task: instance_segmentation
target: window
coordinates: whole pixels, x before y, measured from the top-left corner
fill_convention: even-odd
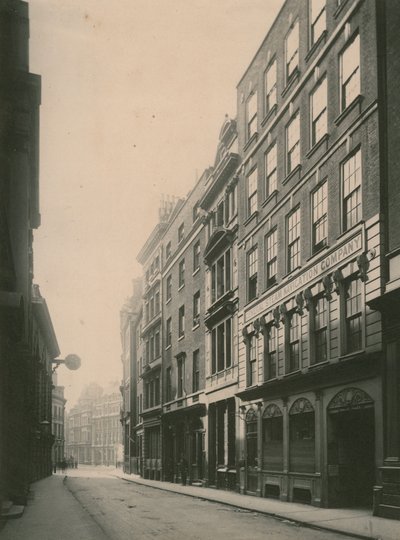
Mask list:
[[[211,373],[214,374],[230,367],[232,363],[232,342],[231,319],[227,319],[216,327],[212,329],[211,336],[212,345],[211,364]]]
[[[200,266],[200,243],[199,241],[195,243],[193,247],[193,271],[195,272]]]
[[[247,141],[257,132],[257,92],[253,92],[250,96],[247,101],[246,107],[247,129]]]
[[[294,312],[288,316],[288,322],[289,323],[288,330],[288,349],[287,347],[288,355],[287,367],[289,373],[298,370],[300,366],[300,343],[301,323],[301,319],[299,313]]]
[[[169,301],[172,297],[172,277],[173,276],[169,275],[166,280],[166,301]]]
[[[340,56],[341,98],[341,102],[342,110],[345,110],[360,93],[360,39],[358,34],[353,37],[352,41],[348,44]]]
[[[160,333],[158,329],[155,333],[154,337],[155,343],[155,358],[158,358],[160,355]]]
[[[160,292],[156,290],[154,299],[155,298],[154,302],[155,306],[154,308],[155,310],[155,315],[157,315],[160,311]]]
[[[264,81],[265,85],[265,114],[268,114],[277,102],[277,63],[275,59],[268,67],[265,73],[265,77]]]
[[[248,386],[254,386],[257,382],[257,338],[254,334],[249,337],[247,346],[248,362],[248,378],[247,376],[248,382]]]
[[[184,223],[183,223],[179,226],[178,231],[178,243],[180,243],[184,238]]]
[[[193,207],[192,213],[193,221],[194,223],[196,220],[199,216],[199,204],[200,203],[196,202]]]
[[[288,246],[288,272],[291,272],[300,266],[300,209],[298,206],[287,218]]]
[[[290,435],[289,454],[290,470],[298,472],[315,472],[315,418],[314,411],[311,404],[306,400],[301,398],[293,404],[289,414],[289,431]]]
[[[265,171],[266,185],[265,194],[268,198],[277,188],[277,147],[275,142],[267,151],[265,155]]]
[[[312,194],[312,238],[313,252],[316,252],[327,244],[327,182],[325,182],[317,188]]]
[[[264,336],[264,379],[269,380],[275,378],[277,375],[277,350],[278,340],[277,342],[278,334],[278,329],[273,325],[269,325]]]
[[[193,299],[193,327],[199,325],[200,321],[200,291],[198,291],[194,294]]]
[[[277,230],[275,229],[266,236],[265,243],[266,265],[266,286],[267,288],[275,284],[277,279]]]
[[[171,242],[168,242],[166,246],[166,250],[165,255],[167,260],[171,255]]]
[[[361,283],[358,279],[354,279],[347,284],[346,291],[345,307],[346,315],[345,313],[346,327],[346,352],[349,353],[360,350],[362,347],[362,326],[361,303]]]
[[[171,317],[169,317],[166,322],[166,345],[167,347],[171,346],[172,340],[172,321]]]
[[[258,178],[257,177],[257,169],[254,169],[247,179],[247,214],[249,218],[253,213],[257,211],[258,206],[257,189]]]
[[[224,224],[224,203],[222,200],[222,202],[218,204],[216,214],[216,226],[218,227],[222,227]]]
[[[325,8],[326,0],[310,0],[311,37],[311,46],[315,44],[324,32],[326,28],[326,17]]]
[[[286,133],[287,169],[287,174],[290,174],[300,163],[300,115],[298,110],[297,112],[290,121],[286,129]]]
[[[237,209],[237,187],[236,185],[232,187],[231,191],[229,191],[226,206],[226,216],[225,214],[226,223],[236,215]]]
[[[257,466],[258,462],[258,449],[257,451],[258,443],[257,416],[255,410],[250,408],[246,415],[246,433],[247,467],[253,467]]]
[[[167,402],[172,400],[172,378],[171,367],[168,367],[166,370],[166,400]]]
[[[253,300],[257,295],[257,287],[258,265],[258,247],[254,247],[247,255],[247,275],[248,285],[247,289],[248,291],[248,301]]]
[[[201,351],[197,350],[193,352],[193,365],[192,384],[192,392],[198,392],[200,388],[200,352]]]
[[[326,361],[328,357],[327,352],[328,343],[327,336],[328,314],[328,304],[325,297],[319,297],[315,299],[314,308],[314,363],[318,363]]]
[[[311,146],[314,146],[327,132],[327,77],[325,76],[318,84],[311,95]]]
[[[342,167],[343,185],[343,227],[345,231],[351,228],[361,220],[361,151],[359,150],[344,162]]]
[[[299,42],[299,25],[297,20],[290,30],[286,38],[285,45],[286,72],[286,82],[290,81],[290,78],[298,68],[299,56],[298,52]]]
[[[264,412],[262,421],[263,443],[263,465],[268,470],[282,471],[283,467],[283,418],[282,411],[276,405],[272,404],[267,406]]]
[[[213,303],[217,300],[228,291],[230,290],[231,286],[231,250],[227,250],[219,259],[212,264],[211,269],[211,302]]]
[[[178,337],[183,337],[185,333],[185,306],[183,305],[179,308],[178,319]]]
[[[177,359],[177,397],[179,398],[183,397],[184,390],[185,364],[185,360],[184,356],[182,356]]]
[[[185,283],[185,261],[184,259],[179,262],[178,280],[179,288],[183,287]]]

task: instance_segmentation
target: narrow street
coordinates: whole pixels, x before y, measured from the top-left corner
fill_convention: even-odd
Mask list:
[[[283,522],[257,513],[182,495],[170,493],[117,479],[104,472],[93,469],[77,470],[69,471],[65,485],[110,540],[144,539],[157,537],[164,540],[195,539],[208,539],[214,536],[220,540],[231,540],[247,538],[254,540],[269,538],[290,540],[294,538],[312,540],[347,538],[342,535],[300,527],[289,522]]]

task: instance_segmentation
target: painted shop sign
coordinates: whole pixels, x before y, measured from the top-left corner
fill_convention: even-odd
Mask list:
[[[360,231],[357,235],[320,260],[315,264],[269,296],[265,298],[259,303],[245,312],[245,322],[251,320],[270,309],[276,304],[281,302],[282,300],[296,292],[297,290],[305,288],[311,282],[323,274],[328,273],[337,265],[356,253],[362,248],[362,235]]]

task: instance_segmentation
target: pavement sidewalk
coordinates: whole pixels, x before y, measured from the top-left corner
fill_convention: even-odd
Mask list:
[[[370,511],[359,509],[332,509],[320,508],[312,506],[238,494],[239,493],[210,488],[198,487],[144,479],[137,475],[125,474],[119,469],[109,473],[122,479],[154,488],[230,505],[239,508],[261,513],[297,523],[314,528],[319,528],[345,534],[358,538],[388,540],[400,540],[400,521],[392,520],[372,516]]]
[[[109,540],[87,511],[83,509],[80,504],[69,491],[64,484],[64,475],[53,475],[31,485],[29,502],[22,517],[17,519],[8,520],[0,532],[0,540]]]

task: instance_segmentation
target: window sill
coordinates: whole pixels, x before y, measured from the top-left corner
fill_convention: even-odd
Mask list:
[[[264,201],[261,206],[264,207],[272,200],[277,197],[278,193],[279,193],[277,189],[275,189]]]
[[[171,297],[167,299],[165,303],[166,305],[170,303],[172,298]]]
[[[344,355],[339,356],[339,362],[344,361],[350,360],[354,358],[360,357],[365,354],[365,350],[359,350],[351,353],[347,353]]]
[[[298,173],[300,177],[301,165],[302,164],[298,164],[285,178],[282,182],[282,185],[284,185],[288,183],[297,173]]]
[[[334,123],[337,127],[350,113],[350,112],[358,106],[360,107],[359,113],[360,115],[361,109],[361,104],[363,99],[363,95],[358,95],[339,115],[334,121]]]
[[[325,151],[328,149],[328,144],[329,136],[328,132],[321,137],[322,138],[312,146],[306,154],[306,158],[309,159],[324,143],[326,144]]]
[[[269,293],[275,288],[279,285],[277,280],[276,282],[275,280],[275,283],[269,285],[268,284],[264,290],[264,293]]]
[[[344,7],[347,3],[347,0],[343,0],[339,6],[338,6],[333,15],[335,19],[336,18],[337,18],[342,11]]]
[[[264,118],[261,123],[261,125],[263,128],[270,119],[271,118],[276,115],[277,109],[277,104],[275,103],[271,109],[267,112]]]
[[[297,66],[294,71],[291,75],[284,89],[281,94],[282,98],[284,98],[289,91],[298,81],[300,77],[300,72]]]
[[[166,350],[167,350],[171,349],[172,345],[173,344],[170,344],[166,346],[165,349]]]
[[[349,229],[348,229],[337,236],[337,241],[340,240],[348,238],[346,237],[351,237],[357,230],[358,228],[361,232],[361,227],[364,223],[364,221],[362,220],[359,222]]]
[[[303,372],[299,369],[297,369],[289,372],[285,372],[285,376],[287,377],[301,374]]]
[[[302,266],[300,264],[299,266],[287,273],[283,276],[282,275],[282,279],[287,280],[285,279],[290,279],[293,275],[295,273],[300,270],[301,270]]]
[[[185,336],[184,334],[180,336],[179,335],[177,342],[178,340],[178,342],[183,340]]]
[[[257,141],[258,137],[258,132],[256,131],[248,140],[245,144],[243,148],[244,153],[245,152],[252,146],[253,142]]]
[[[192,331],[193,331],[199,328],[200,327],[200,323],[196,324],[196,325],[192,327]]]
[[[192,276],[194,276],[198,274],[200,270],[200,266],[198,267],[193,271]]]
[[[304,61],[308,62],[314,54],[317,49],[318,49],[319,45],[323,42],[325,43],[327,35],[327,30],[325,29],[322,33],[321,35],[316,42],[312,45],[307,54]]]
[[[258,211],[253,212],[249,217],[248,217],[244,223],[244,226],[247,226],[252,220],[258,216]]]
[[[327,243],[326,245],[322,247],[317,250],[313,251],[312,255],[307,259],[306,258],[306,262],[308,262],[325,251],[329,250],[330,247]]]
[[[182,290],[184,288],[185,284],[183,284],[178,287],[178,292]]]
[[[318,368],[319,367],[323,367],[329,364],[330,363],[329,360],[325,360],[320,362],[315,362],[309,365],[308,368],[309,370],[313,370]]]

